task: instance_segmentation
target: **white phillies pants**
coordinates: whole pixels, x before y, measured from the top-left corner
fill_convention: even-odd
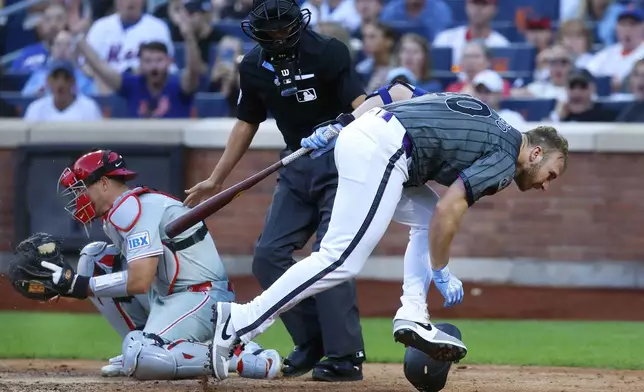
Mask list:
[[[320,250],[292,266],[269,288],[249,303],[242,305],[233,303],[231,311],[233,328],[245,344],[267,329],[279,314],[289,309],[302,300],[355,277],[382,237],[393,218],[403,194],[403,183],[408,180],[407,161],[403,141],[406,131],[396,118],[381,109],[376,108],[369,111],[342,130],[336,142],[334,154],[339,176],[338,186],[328,230],[321,243]],[[415,246],[408,246],[409,260],[405,262],[405,278],[410,275],[410,280],[403,285],[405,292],[401,299],[403,306],[396,317],[427,323],[426,297],[429,274],[427,231],[434,205],[438,197],[427,186],[410,191],[398,210],[401,223],[411,225],[410,237],[417,238]],[[420,205],[408,202],[415,192],[426,201]],[[417,307],[424,307],[424,312],[419,312]]]

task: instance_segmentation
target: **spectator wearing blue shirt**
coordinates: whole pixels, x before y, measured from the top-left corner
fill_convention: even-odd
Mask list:
[[[85,39],[78,40],[78,48],[80,53],[94,71],[105,83],[108,87],[126,100],[131,117],[140,118],[186,118],[190,117],[194,101],[194,96],[199,86],[201,69],[201,59],[193,26],[187,16],[182,14],[180,29],[184,38],[186,62],[186,68],[182,70],[180,74],[169,73],[172,62],[167,46],[163,43],[158,41],[147,42],[139,46],[139,71],[135,74],[126,72],[122,73],[115,70],[102,60]]]
[[[452,12],[448,5],[442,0],[390,0],[383,9],[380,18],[384,23],[391,22],[413,24],[420,24],[422,27],[423,35],[429,42],[433,41],[437,34],[451,26],[453,22]]]
[[[71,34],[67,31],[63,30],[55,38],[51,48],[51,53],[47,62],[32,72],[30,76],[22,90],[22,95],[25,96],[41,95],[51,93],[47,81],[50,71],[51,62],[64,61],[74,63],[74,53]],[[86,95],[94,95],[98,93],[96,86],[92,79],[85,75],[75,63],[73,70],[75,78],[77,92]]]
[[[39,24],[39,31],[42,41],[25,47],[20,52],[17,58],[11,64],[10,71],[15,72],[32,72],[40,68],[46,63],[49,53],[49,48],[51,43],[58,33],[64,29],[67,23],[67,18],[64,7],[60,4],[56,3],[51,3],[45,10],[42,18]]]

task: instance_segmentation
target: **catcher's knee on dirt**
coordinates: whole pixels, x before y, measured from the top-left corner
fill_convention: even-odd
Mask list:
[[[139,331],[132,331],[126,337],[122,345],[124,371],[126,375],[141,380],[172,380],[194,378],[210,374],[210,361],[208,355],[208,345],[187,340],[178,340],[174,342],[169,342],[156,335]]]

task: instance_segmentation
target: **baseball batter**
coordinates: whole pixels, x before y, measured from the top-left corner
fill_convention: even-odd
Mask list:
[[[484,196],[496,194],[514,181],[520,190],[538,189],[547,190],[550,182],[562,175],[566,167],[568,143],[553,127],[541,126],[523,134],[510,126],[483,102],[463,94],[429,94],[411,99],[413,87],[397,84],[371,97],[352,114],[357,118],[341,131],[335,144],[334,155],[339,174],[339,183],[328,231],[322,241],[320,250],[294,265],[267,290],[246,305],[219,302],[214,309],[214,334],[212,346],[213,376],[219,380],[227,377],[231,349],[237,341],[247,342],[267,329],[278,315],[303,299],[323,291],[357,275],[393,219],[410,219],[409,224],[426,231],[426,236],[412,236],[405,258],[402,305],[392,322],[395,341],[421,350],[434,359],[450,362],[462,359],[468,353],[464,343],[432,326],[427,311],[425,290],[431,278],[446,301],[444,306],[453,306],[463,300],[463,283],[450,273],[448,265],[451,242],[467,209]],[[424,184],[431,180],[449,187],[441,200]],[[321,128],[302,142],[303,147],[318,146],[325,129]],[[383,101],[400,101],[383,106]],[[323,150],[333,145],[327,140]]]
[[[189,210],[173,197],[144,187],[128,188],[125,182],[136,178],[136,172],[129,170],[122,156],[109,150],[97,150],[84,155],[62,173],[60,180],[63,195],[72,197],[66,209],[86,227],[97,218],[101,218],[104,231],[114,245],[98,242],[89,244],[82,250],[77,274],[70,266],[44,262],[42,266],[52,271],[53,285],[61,295],[82,299],[90,297],[99,310],[124,338],[121,356],[113,358],[102,371],[105,376],[124,375],[143,380],[193,378],[209,374],[210,361],[207,342],[212,336],[210,308],[218,301],[233,301],[234,292],[214,243],[203,223],[194,226],[174,240],[169,240],[161,229],[170,221]],[[274,378],[279,371],[282,361],[275,350],[257,352],[258,346],[252,343],[239,359],[240,375],[252,378]]]

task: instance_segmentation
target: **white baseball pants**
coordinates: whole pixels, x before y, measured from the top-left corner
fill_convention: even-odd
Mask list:
[[[410,243],[406,251],[402,306],[395,317],[413,321],[428,322],[426,296],[429,283],[429,259],[428,229],[432,211],[438,197],[430,188],[424,187],[404,189],[402,184],[408,180],[407,159],[403,142],[406,131],[396,118],[382,109],[374,108],[342,130],[336,142],[334,153],[339,176],[338,186],[328,230],[321,243],[320,250],[292,266],[267,290],[247,304],[232,304],[231,321],[238,336],[245,344],[266,330],[279,314],[289,309],[302,300],[355,277],[379,242],[393,218],[402,223],[410,226]]]

